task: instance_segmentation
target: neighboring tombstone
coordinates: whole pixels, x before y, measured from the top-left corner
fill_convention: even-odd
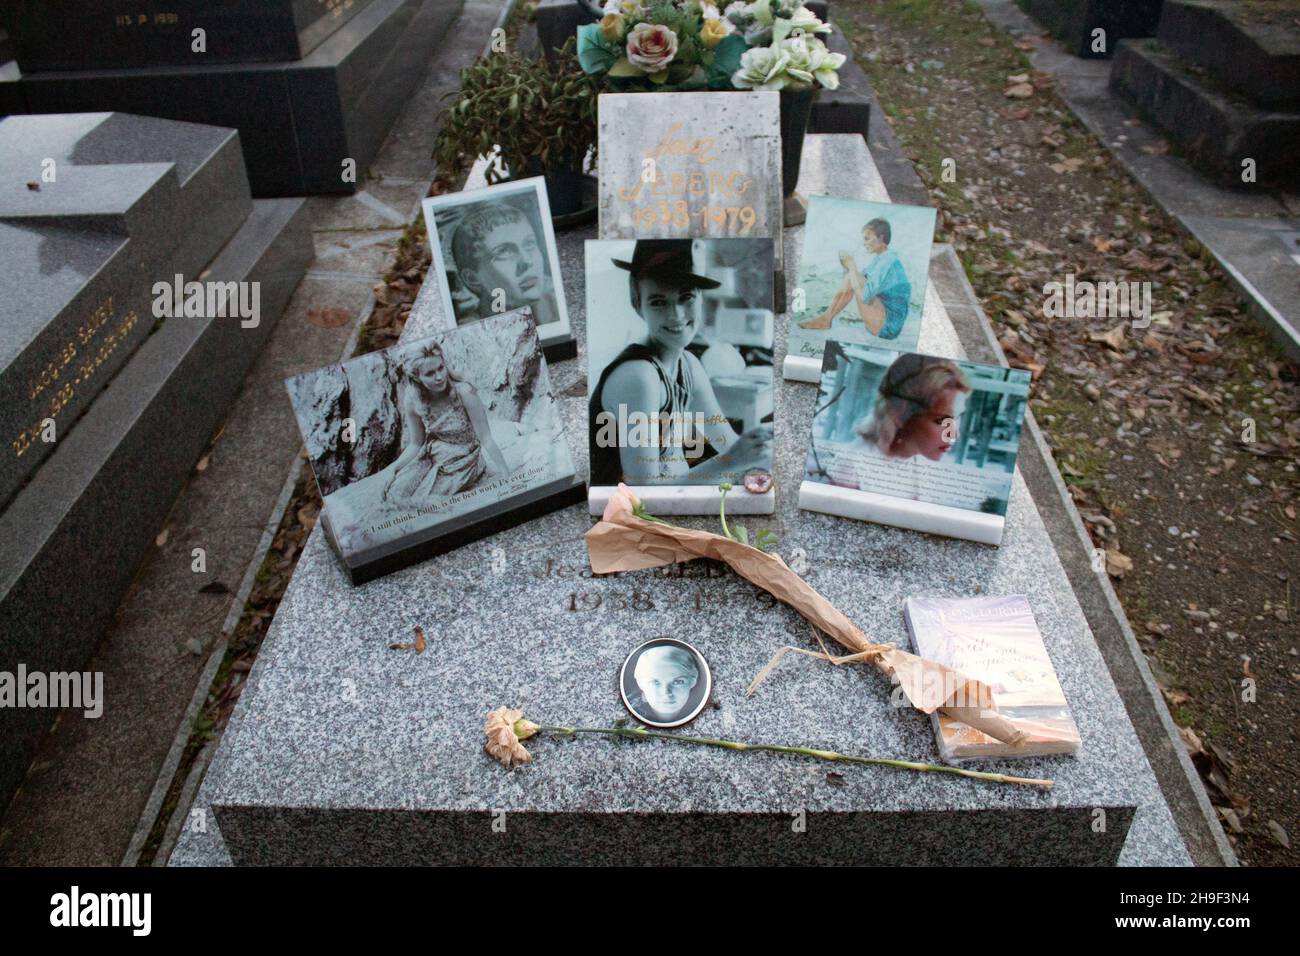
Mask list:
[[[777,309],[783,309],[782,186],[779,94],[774,92],[608,93],[599,96],[598,125],[600,166],[599,237],[603,239],[665,238],[770,238],[774,242]]]
[[[251,200],[235,132],[122,114],[11,117],[0,125],[0,253],[0,422],[6,430],[0,450],[0,542],[0,673],[53,673],[82,669],[95,650],[175,499],[220,424],[313,255],[305,199]],[[57,710],[5,707],[0,708],[0,805],[11,798]],[[155,286],[173,284],[181,275],[184,309],[179,315]],[[162,301],[173,315],[160,319],[155,309]]]
[[[251,202],[234,131],[122,114],[95,113],[58,116],[14,116],[0,122],[0,171],[7,186],[0,193],[0,252],[6,265],[0,280],[0,505],[2,507],[154,328],[152,284],[179,275],[193,280],[247,218]]]
[[[220,64],[203,55],[179,65],[155,65],[121,69],[82,68],[52,72],[24,72],[17,78],[0,69],[0,107],[35,114],[107,109],[238,129],[254,197],[355,193],[408,96],[420,81],[436,48],[450,35],[447,26],[460,0],[373,0],[303,59],[272,62]]]
[[[15,56],[23,72],[280,61],[303,59],[360,12],[373,0],[200,0],[183,4],[161,0],[125,5],[117,0],[14,0]]]

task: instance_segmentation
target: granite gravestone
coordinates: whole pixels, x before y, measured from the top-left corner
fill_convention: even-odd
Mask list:
[[[304,58],[296,61],[30,72],[6,81],[0,75],[0,87],[17,86],[18,94],[0,90],[0,103],[19,101],[27,112],[40,113],[116,110],[238,129],[253,196],[261,197],[355,192],[399,111],[425,71],[431,54],[446,35],[446,24],[459,0],[372,0]]]
[[[1214,0],[1168,0],[1155,39],[1121,41],[1110,74],[1110,88],[1176,144],[1199,170],[1230,188],[1257,183],[1291,189],[1300,187],[1300,62],[1300,21],[1292,4],[1218,2]]]
[[[176,274],[194,279],[246,219],[252,207],[236,132],[123,114],[76,114],[63,116],[14,116],[0,122],[0,246],[7,266],[0,278],[0,433],[4,437],[0,462],[0,507],[10,497],[153,328],[151,285]]]
[[[1082,756],[990,764],[994,769],[1057,780],[1051,792],[877,768],[848,768],[831,780],[827,765],[797,758],[650,742],[618,746],[602,740],[532,740],[533,764],[508,772],[483,753],[483,719],[492,707],[521,706],[533,721],[604,727],[625,716],[616,677],[629,650],[661,634],[686,639],[706,656],[714,675],[714,703],[684,733],[825,747],[855,753],[935,761],[938,752],[928,717],[890,704],[890,686],[872,670],[797,657],[784,663],[751,698],[744,688],[781,644],[818,649],[802,619],[720,566],[702,563],[593,578],[581,536],[592,523],[580,507],[560,512],[353,590],[320,531],[312,534],[198,798],[206,828],[186,827],[172,865],[288,863],[932,863],[1187,864],[1185,850],[1026,486],[1016,478],[1002,549],[799,512],[794,499],[816,390],[778,381],[777,478],[784,490],[777,515],[747,523],[776,530],[780,553],[875,640],[907,642],[901,609],[907,595],[1027,594],[1083,736]],[[860,136],[809,136],[800,187],[810,193],[888,199]],[[582,468],[586,406],[581,360],[555,366],[574,457]],[[580,342],[587,323],[579,281],[583,234],[560,238]],[[935,297],[920,347],[935,354],[961,355],[952,325]],[[431,640],[421,656],[388,650],[418,624]],[[406,334],[419,336],[429,318],[415,308]],[[796,263],[801,229],[786,233]],[[716,519],[682,522],[717,529]]]
[[[30,426],[28,411],[56,418],[55,440],[1,445],[8,492],[20,478],[26,482],[0,509],[0,622],[0,671],[53,673],[82,669],[97,644],[175,497],[221,420],[313,255],[304,199],[250,200],[235,132],[115,114],[10,118],[0,126],[8,185],[0,189],[6,215],[0,222],[0,246],[9,265],[0,278],[0,323],[6,349],[2,402],[6,425]],[[177,273],[210,285],[248,289],[257,304],[256,321],[208,313],[156,320],[153,283],[173,280]],[[0,805],[8,802],[55,710],[4,707],[0,712]],[[38,157],[55,158],[52,178],[44,178]]]
[[[117,0],[16,0],[12,14],[17,30],[14,38],[16,58],[23,72],[178,65],[202,65],[297,60],[304,57],[365,8],[371,0],[193,0],[141,0],[127,5]]]
[[[599,237],[603,239],[660,238],[773,238],[777,275],[783,273],[781,147],[779,94],[772,92],[602,94],[599,98],[598,129],[601,171],[599,194]],[[778,282],[777,303],[784,299]]]

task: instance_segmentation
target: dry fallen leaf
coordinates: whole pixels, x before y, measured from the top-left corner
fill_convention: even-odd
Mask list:
[[[1290,840],[1286,830],[1279,823],[1271,819],[1267,821],[1267,827],[1271,835],[1276,842],[1287,849],[1291,848]]]
[[[414,642],[399,642],[390,644],[390,649],[405,651],[413,650],[418,654],[423,653],[426,648],[426,641],[424,633],[421,627],[417,626],[414,628],[415,638]]]
[[[1072,157],[1064,159],[1060,162],[1051,164],[1050,168],[1059,173],[1073,173],[1083,166],[1084,160],[1076,157]]]
[[[1089,341],[1100,342],[1105,344],[1116,352],[1121,352],[1125,350],[1124,345],[1126,325],[1122,323],[1105,332],[1089,332]]]
[[[1004,95],[1009,98],[1024,99],[1033,95],[1034,88],[1030,83],[1026,82],[1013,84],[1004,91]]]
[[[319,308],[309,310],[307,314],[307,321],[318,327],[328,329],[338,328],[348,323],[353,318],[349,311],[339,308]]]
[[[1132,559],[1115,549],[1107,549],[1105,553],[1107,573],[1113,577],[1122,579],[1133,567]]]

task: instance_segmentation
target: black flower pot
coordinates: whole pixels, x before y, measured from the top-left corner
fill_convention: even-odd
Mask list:
[[[816,92],[816,88],[799,91],[784,91],[780,92],[780,132],[782,144],[782,175],[783,195],[788,198],[794,194],[799,178],[802,151]]]
[[[543,169],[540,159],[533,157],[525,165],[522,178],[526,178],[540,175],[544,176],[550,210],[552,218],[564,217],[577,212],[583,206],[585,177],[582,167],[582,160],[561,163],[554,169],[548,172]]]

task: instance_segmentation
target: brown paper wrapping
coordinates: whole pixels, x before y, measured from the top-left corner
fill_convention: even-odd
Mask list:
[[[787,566],[780,557],[740,543],[722,535],[644,519],[632,514],[630,501],[620,494],[612,498],[603,518],[585,534],[592,571],[599,574],[645,569],[705,558],[724,562],[741,576],[788,604],[818,629],[852,652],[851,658],[871,662],[887,676],[896,678],[912,705],[926,714],[939,710],[1005,743],[1016,744],[1026,737],[1011,722],[997,714],[989,688],[938,663],[901,650],[891,644],[874,644],[843,614]],[[944,701],[927,700],[926,690],[954,688]],[[958,706],[967,702],[989,702],[990,707]],[[826,654],[811,655],[841,663],[846,659],[835,659]],[[751,688],[767,676],[768,666]]]

